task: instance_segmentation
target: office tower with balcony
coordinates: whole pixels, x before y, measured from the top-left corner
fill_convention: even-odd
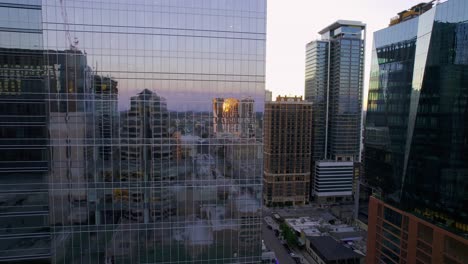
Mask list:
[[[357,21],[339,20],[319,32],[321,39],[310,42],[306,47],[305,99],[313,104],[313,112],[312,157],[311,162],[315,166],[317,161],[359,162],[360,157],[362,98],[364,62],[365,29],[367,25]],[[311,188],[311,196],[318,201],[328,202],[352,199],[349,195],[337,195],[318,197],[315,188]],[[349,186],[345,185],[341,191],[348,193]],[[344,175],[352,183],[353,175]],[[312,182],[320,175],[314,175]]]
[[[321,161],[316,161],[314,171],[315,178],[313,184],[314,193],[315,197],[318,202],[325,202],[324,199],[331,197],[349,197],[352,195],[353,187],[354,163],[350,161],[331,161],[323,160]]]
[[[367,183],[373,190],[373,196],[369,199],[367,263],[468,263],[468,209],[467,205],[468,171],[468,107],[468,4],[462,0],[450,0],[442,3],[422,3],[402,12],[390,21],[390,26],[374,33],[374,39],[364,143],[365,151],[364,167]]]
[[[98,2],[41,0],[14,1],[0,0],[0,197],[0,262],[25,263],[259,263],[261,259],[261,203],[263,155],[262,124],[264,105],[265,92],[265,38],[266,0],[188,1],[103,0]],[[237,102],[236,110],[226,118],[229,137],[218,137],[213,132],[213,98],[230,98]]]
[[[264,178],[263,201],[267,206],[292,205],[303,205],[309,203],[309,189],[311,170],[310,162],[311,154],[312,112],[312,103],[302,100],[302,97],[284,97],[278,96],[275,102],[266,102],[265,110],[264,129]]]

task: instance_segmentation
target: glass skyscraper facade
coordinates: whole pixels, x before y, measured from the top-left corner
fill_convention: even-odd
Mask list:
[[[319,203],[327,203],[351,201],[355,183],[354,172],[347,169],[341,170],[340,166],[349,166],[349,164],[335,164],[337,170],[332,172],[325,170],[323,166],[319,165],[319,161],[334,162],[355,162],[355,168],[360,160],[361,139],[362,99],[364,64],[365,34],[366,25],[360,21],[338,20],[320,31],[321,39],[309,42],[306,46],[305,93],[305,99],[312,103],[312,160],[311,198]],[[326,166],[334,166],[330,164]]]
[[[102,0],[98,1],[36,0],[20,1],[0,0],[0,198],[0,262],[21,263],[259,263],[261,259],[261,193],[263,159],[262,124],[264,105],[266,0],[208,0],[204,1],[176,0],[147,1],[141,0]]]
[[[0,156],[0,238],[0,261],[9,262],[16,260],[27,260],[32,258],[36,260],[47,259],[50,255],[51,235],[49,221],[49,188],[48,184],[49,162],[48,156],[47,95],[44,91],[44,79],[45,61],[43,52],[42,15],[40,1],[9,1],[0,1]]]
[[[358,161],[360,155],[362,103],[363,76],[364,70],[364,58],[365,24],[357,21],[339,20],[320,31],[321,39],[310,42],[306,47],[305,97],[305,99],[313,103],[313,160],[327,159],[345,161]]]
[[[468,244],[468,198],[467,194],[468,180],[468,2],[460,0],[451,0],[432,6],[421,4],[400,15],[417,14],[414,18],[400,22],[374,33],[374,41],[365,132],[365,172],[367,183],[376,190],[369,211],[369,229],[370,261],[404,260],[410,263],[417,258],[426,263],[466,263]],[[410,226],[414,222],[418,223],[417,234]],[[393,249],[391,242],[401,246]],[[418,239],[429,245],[425,248]],[[378,225],[379,221],[383,221],[383,228]]]

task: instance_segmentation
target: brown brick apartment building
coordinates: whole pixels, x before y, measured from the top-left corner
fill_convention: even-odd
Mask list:
[[[282,205],[299,205],[308,203],[311,168],[310,164],[311,156],[312,110],[312,103],[302,100],[302,97],[284,97],[278,96],[275,102],[266,102],[265,108],[264,127],[264,187],[263,198],[264,202],[267,206]]]
[[[381,260],[387,263],[448,263],[459,264],[468,263],[468,240],[422,219],[414,215],[398,209],[387,204],[376,198],[371,197],[369,201],[368,238],[366,263],[380,263]]]

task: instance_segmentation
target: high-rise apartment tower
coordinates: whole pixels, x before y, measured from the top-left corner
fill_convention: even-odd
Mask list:
[[[364,62],[365,24],[355,21],[339,20],[320,31],[321,39],[313,41],[307,44],[306,53],[305,99],[313,103],[313,124],[313,156],[314,160],[327,159],[342,161],[357,161],[359,158],[362,104],[362,98]]]
[[[361,22],[355,21],[339,20],[319,32],[321,39],[310,42],[306,47],[305,99],[313,104],[312,165],[321,160],[345,162],[358,162],[360,158],[362,99],[364,64],[364,53],[366,25]],[[352,181],[353,176],[346,175]],[[348,187],[342,189],[347,193]],[[312,188],[312,197],[315,192]]]
[[[278,96],[275,102],[266,102],[265,108],[264,131],[265,136],[264,141],[264,180],[263,199],[265,204],[269,206],[280,205],[302,205],[309,202],[309,191],[311,167],[310,164],[311,153],[312,113],[312,103],[302,100],[302,97],[284,97]]]

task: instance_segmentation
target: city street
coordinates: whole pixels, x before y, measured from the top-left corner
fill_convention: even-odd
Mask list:
[[[263,238],[265,244],[268,249],[274,251],[277,258],[279,264],[295,264],[294,260],[293,260],[279,240],[275,235],[273,230],[269,229],[268,228],[266,223],[265,220],[262,220],[262,240]]]

